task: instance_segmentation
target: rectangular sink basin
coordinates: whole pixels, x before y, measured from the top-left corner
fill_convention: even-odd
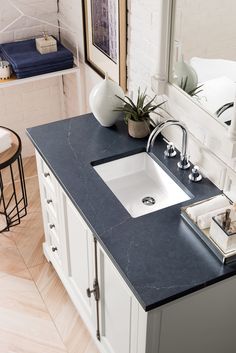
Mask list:
[[[136,154],[118,159],[94,166],[94,168],[99,175],[130,214],[134,218],[180,203],[190,199],[190,196],[166,173],[161,166],[150,157],[150,155],[145,152],[141,152]]]

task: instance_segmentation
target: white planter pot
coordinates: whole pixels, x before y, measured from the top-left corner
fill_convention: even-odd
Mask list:
[[[116,83],[112,81],[106,76],[104,80],[95,86],[92,90],[89,97],[89,102],[91,110],[94,115],[101,125],[105,127],[109,127],[113,125],[117,120],[122,113],[114,111],[117,107],[123,106],[122,101],[115,96],[117,95],[124,99],[124,93],[121,87]]]

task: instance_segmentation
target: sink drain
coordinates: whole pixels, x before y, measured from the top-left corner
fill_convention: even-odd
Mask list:
[[[142,200],[142,203],[145,205],[150,206],[154,205],[156,202],[154,198],[149,196],[146,197],[145,196]]]

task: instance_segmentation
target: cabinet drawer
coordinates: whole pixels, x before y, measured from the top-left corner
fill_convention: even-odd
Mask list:
[[[39,171],[40,177],[44,184],[45,184],[54,192],[56,191],[57,183],[57,182],[53,174],[47,165],[42,159],[41,157],[37,156]]]
[[[55,259],[61,263],[61,243],[59,234],[58,223],[54,216],[53,217],[52,213],[47,210],[46,212],[47,218],[47,228],[48,236],[50,244],[51,250]]]
[[[60,241],[58,225],[58,222],[56,218],[57,217],[54,217],[53,213],[46,209],[45,216],[46,214],[46,219],[47,231],[49,235],[50,233],[50,239],[55,239],[55,240],[59,245]]]
[[[54,231],[50,230],[49,233],[50,242],[51,248],[52,253],[55,259],[61,264],[62,262],[61,249],[61,245],[58,241],[58,237],[56,236]]]
[[[56,193],[52,191],[52,189],[48,187],[47,183],[43,182],[42,183],[42,200],[44,204],[44,207],[49,211],[47,212],[52,213],[53,217],[58,221],[58,209]]]

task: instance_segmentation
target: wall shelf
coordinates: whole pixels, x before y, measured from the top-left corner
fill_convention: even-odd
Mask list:
[[[6,0],[5,7],[13,11],[14,15],[9,21],[2,19],[3,23],[0,29],[0,44],[35,38],[41,36],[42,32],[45,31],[52,35],[64,45],[68,49],[73,53],[74,59],[74,67],[62,70],[21,79],[16,79],[12,78],[8,80],[0,80],[0,89],[3,88],[19,85],[59,76],[62,76],[79,72],[79,54],[77,38],[77,34],[59,15],[59,9],[55,1],[55,7],[48,10],[40,4],[36,4],[31,6],[27,6],[19,0]],[[4,55],[2,55],[2,56],[4,60]]]
[[[0,81],[0,89],[3,88],[19,85],[27,83],[31,83],[37,81],[54,77],[66,75],[71,74],[78,72],[79,72],[79,68],[78,66],[74,66],[73,68],[57,71],[50,73],[34,76],[27,78],[19,79],[15,79],[4,82],[5,81]]]

